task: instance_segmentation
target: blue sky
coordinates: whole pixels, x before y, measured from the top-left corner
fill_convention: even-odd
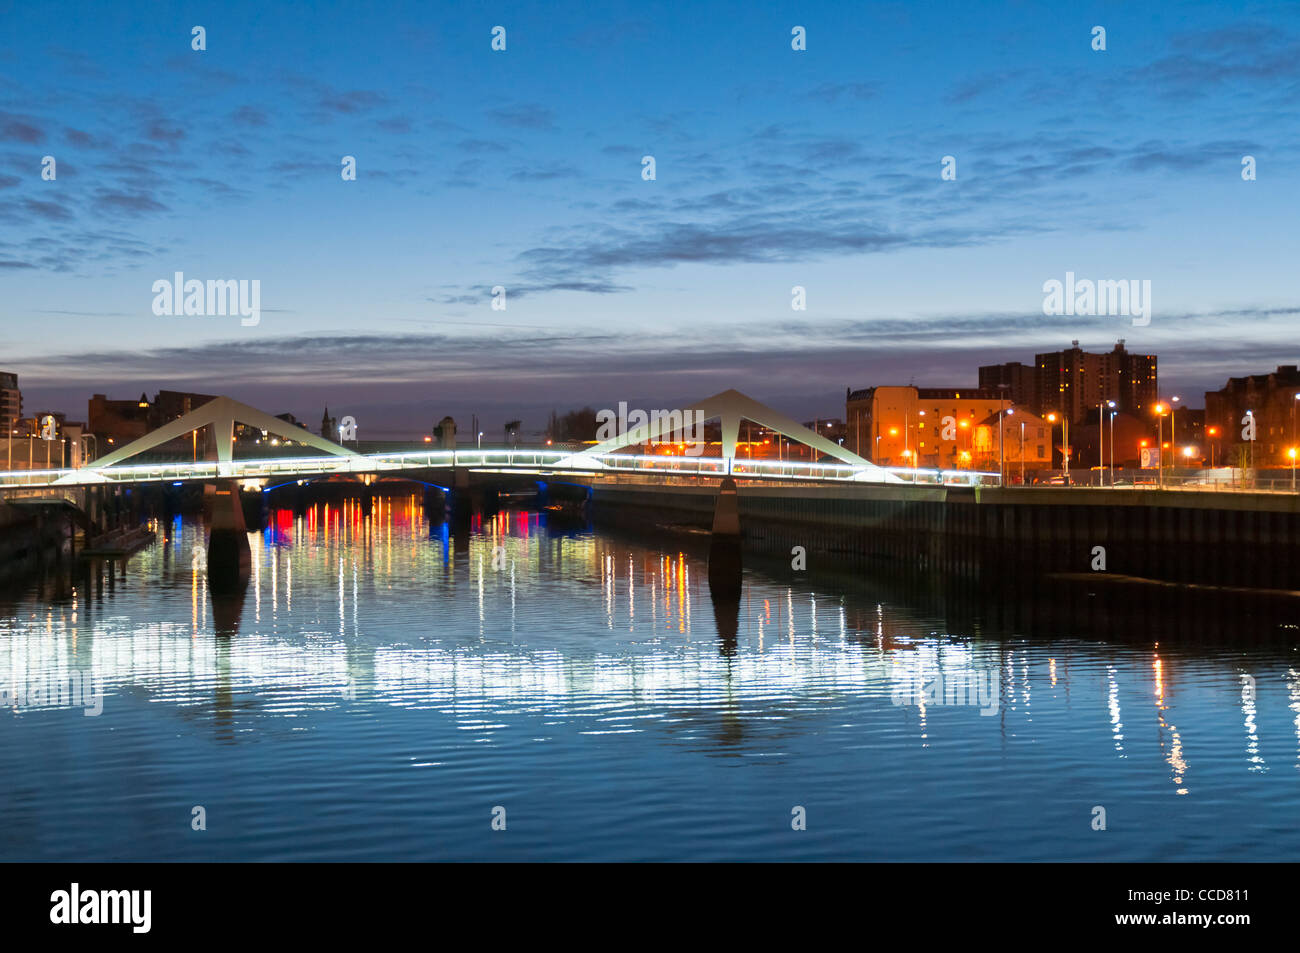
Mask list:
[[[1164,391],[1196,395],[1232,376],[1297,362],[1297,199],[1300,167],[1300,12],[1292,4],[970,3],[619,3],[223,4],[9,4],[0,18],[0,369],[19,372],[27,406],[81,414],[92,390],[123,397],[163,387],[227,393],[272,411],[352,413],[370,435],[424,430],[444,412],[540,428],[550,407],[674,406],[733,386],[798,415],[842,415],[845,386],[973,384],[978,366],[1069,345],[1107,351],[1117,338],[1160,356]],[[1151,279],[1154,317],[1146,328],[1121,317],[1044,317],[1042,283],[1070,271],[1082,277]],[[226,316],[154,316],[152,283],[179,271],[191,277],[260,279],[263,315],[256,328]],[[357,181],[340,179],[341,156],[357,157]],[[1241,180],[1241,157],[1256,156],[1258,180]],[[942,156],[957,157],[957,180],[940,180]],[[792,286],[807,288],[807,311],[790,309]],[[794,25],[807,28],[807,51],[790,49]],[[57,158],[57,180],[41,180],[42,156]],[[1107,28],[1107,51],[1091,50],[1093,26]],[[495,25],[507,28],[506,52],[489,48]],[[207,50],[191,50],[192,26],[206,27]],[[655,156],[657,180],[642,180],[641,156]],[[506,287],[506,311],[491,310],[494,285]]]

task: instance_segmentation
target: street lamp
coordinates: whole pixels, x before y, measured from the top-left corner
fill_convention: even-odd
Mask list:
[[[924,442],[920,440],[920,436],[924,433],[924,422],[918,422],[918,444],[917,453],[915,459],[915,465],[919,464],[919,451],[920,447]],[[921,410],[918,412],[920,417],[925,417],[925,410]]]
[[[477,448],[481,450],[481,442],[483,434],[482,430],[477,432]]]
[[[1166,409],[1165,405],[1161,403],[1157,403],[1153,409],[1158,417],[1158,432],[1157,449],[1158,455],[1157,459],[1158,465],[1158,483],[1159,487],[1163,488],[1163,419]]]
[[[1048,412],[1045,417],[1051,427],[1049,431],[1049,443],[1054,441],[1054,428],[1057,418],[1057,414],[1054,412]],[[1064,465],[1064,454],[1063,456],[1063,467]]]
[[[1297,402],[1300,402],[1300,391],[1295,394],[1292,406],[1293,428],[1292,441],[1294,445],[1297,439],[1296,436],[1296,412]]]
[[[1114,409],[1116,405],[1113,400],[1102,401],[1098,406],[1099,412],[1099,482],[1102,482],[1105,464],[1104,451],[1104,426],[1103,414],[1106,407]],[[1112,463],[1113,461],[1113,445],[1112,447]]]
[[[1114,485],[1114,432],[1113,427],[1114,421],[1117,411],[1111,410],[1109,417],[1110,459],[1109,481],[1112,488]]]
[[[1171,446],[1175,446],[1177,441],[1176,426],[1176,403],[1182,399],[1178,396],[1172,396],[1171,401],[1170,413],[1171,419]]]
[[[1063,472],[1066,481],[1066,485],[1070,485],[1070,478],[1069,461],[1071,453],[1071,449],[1068,437],[1068,425],[1069,421],[1068,417],[1064,412],[1060,414],[1062,424],[1063,434],[1062,460]],[[1055,422],[1057,414],[1053,412],[1048,415],[1049,421]]]
[[[1296,490],[1296,474],[1297,448],[1293,446],[1288,452],[1291,462],[1292,475],[1291,480],[1291,488],[1293,492]]]
[[[1253,453],[1254,439],[1248,441],[1249,447],[1249,459],[1248,463],[1252,481],[1253,481]],[[1255,431],[1254,426],[1255,422],[1253,418],[1253,410],[1249,409],[1246,412],[1246,416],[1251,418],[1251,435],[1254,436]]]
[[[1005,482],[1005,464],[1004,441],[1003,410],[1000,406],[999,411],[999,446],[1000,468],[1000,485]],[[1014,408],[1009,408],[1005,410],[1005,416],[1010,416],[1014,414]]]
[[[1217,441],[1210,441],[1211,453],[1211,471],[1214,467],[1215,445]],[[1218,433],[1218,428],[1212,426],[1207,429],[1206,434],[1210,437],[1216,437]]]

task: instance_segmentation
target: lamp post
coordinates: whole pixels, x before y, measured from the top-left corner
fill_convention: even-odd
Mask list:
[[[903,433],[904,439],[904,450],[903,454],[905,458],[910,457],[910,411],[905,408]],[[922,410],[921,414],[923,417],[924,413]]]
[[[924,442],[920,440],[920,436],[924,433],[924,421],[918,421],[918,446],[916,458],[917,463],[914,465],[919,465],[919,451],[920,447]],[[924,410],[918,411],[920,417],[925,417],[926,415]]]
[[[1249,451],[1248,467],[1251,472],[1251,478],[1253,484],[1253,449],[1254,441],[1252,438],[1248,443],[1249,447]],[[1249,408],[1246,412],[1246,416],[1252,418],[1251,423],[1253,425],[1255,423],[1253,419],[1253,410]],[[1253,438],[1254,434],[1254,427],[1252,426],[1251,431]]]
[[[1000,485],[1005,482],[1005,464],[1004,441],[1004,428],[1003,421],[1004,411],[1000,406],[998,419],[999,441],[1000,477]],[[1014,408],[1005,410],[1005,414],[1009,416],[1014,414]]]
[[[1215,468],[1214,460],[1215,454],[1215,445],[1216,441],[1212,440],[1210,442],[1211,454],[1211,471]],[[1217,437],[1218,430],[1216,427],[1209,427],[1206,432],[1208,437]]]
[[[1292,472],[1291,477],[1291,489],[1294,493],[1296,489],[1296,474],[1297,448],[1293,446],[1293,447],[1289,449],[1289,455],[1291,462],[1291,468]]]
[[[1252,483],[1255,476],[1255,441],[1251,440],[1251,471]],[[1251,424],[1255,423],[1255,411],[1246,411],[1245,416],[1251,417]],[[1255,428],[1251,427],[1251,437],[1255,436]]]
[[[1300,392],[1296,392],[1292,405],[1293,430],[1292,439],[1293,446],[1296,444],[1296,414],[1297,402],[1300,402]]]
[[[1163,417],[1165,413],[1165,407],[1162,403],[1157,403],[1154,408],[1154,412],[1158,415],[1158,438],[1157,443],[1158,483],[1159,487],[1163,488]]]
[[[1173,396],[1171,399],[1170,413],[1171,419],[1171,449],[1177,446],[1176,421],[1176,403],[1182,399],[1178,396]],[[1171,453],[1171,471],[1172,469],[1172,455]]]
[[[1067,486],[1072,485],[1072,478],[1070,472],[1070,461],[1072,457],[1072,446],[1068,437],[1068,426],[1069,420],[1068,416],[1063,415],[1063,442],[1065,447],[1064,454],[1064,462],[1066,481]]]
[[[1104,483],[1104,466],[1105,462],[1104,451],[1104,433],[1103,412],[1104,402],[1098,404],[1099,415],[1098,419],[1099,423],[1099,431],[1098,438],[1099,442],[1098,475],[1099,483]]]
[[[1113,428],[1114,420],[1117,412],[1113,409],[1109,415],[1110,464],[1109,477],[1110,486],[1114,487],[1114,432]]]
[[[1057,414],[1054,412],[1049,412],[1045,417],[1052,429],[1049,433],[1050,442],[1054,442],[1054,428],[1057,418]],[[1064,469],[1065,461],[1064,452],[1063,455],[1063,471]]]
[[[1070,449],[1068,435],[1068,417],[1063,413],[1060,414],[1063,432],[1062,461],[1063,475],[1066,481],[1066,485],[1070,485],[1070,476],[1069,467]],[[1056,412],[1050,412],[1047,418],[1050,422],[1054,423],[1058,416]]]
[[[1005,460],[1003,444],[1004,443],[1003,424],[1003,413],[1006,397],[1006,391],[1010,385],[1005,383],[1001,383],[997,385],[999,390],[999,417],[998,421],[999,439],[1000,474],[999,486],[1005,482]]]
[[[1098,406],[1099,412],[1099,464],[1098,468],[1099,482],[1104,481],[1104,469],[1105,465],[1104,450],[1104,421],[1103,416],[1105,407],[1113,408],[1116,406],[1113,400],[1101,401]],[[1112,448],[1112,458],[1113,456],[1113,446]]]

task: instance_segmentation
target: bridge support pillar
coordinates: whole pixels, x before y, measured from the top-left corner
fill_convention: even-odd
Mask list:
[[[482,510],[481,488],[470,485],[469,472],[463,468],[457,468],[454,472],[449,503],[449,507],[454,523],[468,523],[475,510]]]
[[[213,591],[226,592],[238,590],[246,583],[251,570],[251,555],[243,509],[237,484],[227,483],[219,486],[212,498],[207,560],[209,585]]]
[[[733,478],[727,477],[722,480],[716,502],[709,556],[708,569],[710,588],[716,599],[738,598],[742,581],[742,560],[737,487]]]

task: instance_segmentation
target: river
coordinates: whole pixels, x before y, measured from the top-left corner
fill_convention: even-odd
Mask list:
[[[1129,616],[1080,632],[1024,623],[991,595],[949,612],[943,579],[910,584],[817,564],[799,572],[783,561],[747,561],[739,604],[714,603],[699,543],[667,536],[630,536],[525,510],[499,512],[457,529],[424,520],[417,497],[378,499],[370,516],[350,502],[273,513],[268,528],[252,535],[253,574],[243,595],[213,600],[206,586],[202,526],[189,518],[155,526],[160,538],[122,564],[30,579],[0,600],[0,860],[40,860],[1290,860],[1300,851],[1300,687],[1294,626],[1245,612],[1239,631],[1157,644]]]

